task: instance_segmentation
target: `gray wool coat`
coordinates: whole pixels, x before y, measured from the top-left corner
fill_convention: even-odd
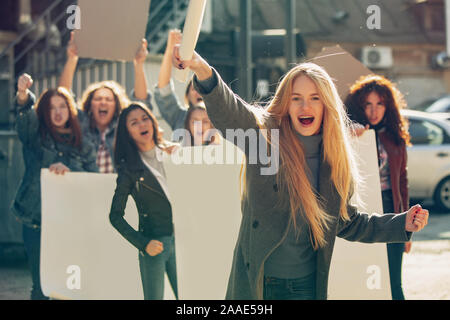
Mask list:
[[[238,299],[242,300],[263,299],[264,264],[269,255],[280,245],[287,233],[290,216],[288,200],[282,191],[284,187],[278,186],[276,175],[260,175],[261,164],[250,164],[246,163],[246,192],[241,201],[242,219],[238,238],[235,248],[226,296],[226,299]],[[345,221],[339,217],[340,198],[331,179],[331,166],[324,160],[321,164],[318,191],[323,201],[325,210],[333,219],[326,233],[327,244],[317,250],[316,291],[316,299],[327,299],[327,293],[329,270],[336,236],[352,241],[356,241],[368,243],[381,242],[405,242],[410,240],[412,233],[405,231],[406,213],[398,214],[370,214],[358,212],[355,207],[348,205],[348,213],[351,220]],[[226,129],[243,129],[258,128],[256,120],[257,109],[245,102],[232,92],[220,77],[218,73],[213,68],[213,76],[216,84],[211,92],[206,92],[195,76],[194,85],[197,91],[203,96],[207,109],[208,115],[216,128],[225,134]],[[266,122],[269,128],[277,127]],[[248,149],[244,151],[248,160]]]

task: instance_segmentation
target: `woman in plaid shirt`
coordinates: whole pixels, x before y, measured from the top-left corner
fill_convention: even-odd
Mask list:
[[[113,146],[118,117],[120,113],[130,102],[124,88],[118,83],[114,81],[102,81],[91,84],[84,92],[80,103],[81,109],[78,113],[83,137],[90,141],[95,145],[97,152],[97,164],[100,173],[114,173]],[[136,54],[134,61],[135,79],[135,84],[134,89],[131,93],[132,99],[140,101],[144,103],[151,109],[151,95],[147,88],[147,84],[145,76],[144,67],[145,60],[148,53],[147,46],[147,41],[143,39],[140,48]],[[77,48],[73,39],[73,31],[67,50],[67,61],[61,75],[59,85],[70,90],[72,86],[73,78],[78,60]]]

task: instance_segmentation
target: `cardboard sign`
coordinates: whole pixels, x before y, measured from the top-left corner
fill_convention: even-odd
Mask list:
[[[109,212],[115,187],[116,174],[68,173],[61,177],[42,169],[41,180],[42,200],[41,284],[45,295],[57,298],[78,299],[143,299],[138,260],[138,251],[113,228],[109,221]],[[235,147],[235,164],[177,164],[166,159],[164,163],[173,211],[177,265],[179,299],[224,299],[241,218],[239,181],[242,153]],[[359,244],[337,239],[331,269],[329,290],[331,299],[389,299],[389,286],[385,244]],[[375,144],[373,132],[368,132],[360,139],[363,176],[369,177],[368,185],[371,189],[379,186],[378,167],[374,157]],[[137,230],[138,214],[134,201],[129,197],[124,218]],[[381,199],[376,192],[371,192],[369,197],[362,197],[368,202],[367,210],[380,212]],[[219,151],[220,146],[185,148],[204,155]],[[164,299],[174,299],[174,295],[166,278]],[[224,140],[224,150],[234,150],[228,141]],[[222,159],[228,159],[225,151]]]
[[[116,183],[117,174],[77,173],[67,173],[63,176],[57,176],[46,169],[41,171],[42,203],[41,273],[41,283],[44,294],[57,299],[122,299],[143,299],[143,293],[140,275],[138,257],[138,250],[122,237],[112,226],[109,221],[109,212]],[[125,213],[126,220],[136,229],[138,225],[138,213],[134,202],[130,196]],[[165,298],[170,299],[174,296],[166,279],[165,287],[166,289]]]
[[[338,45],[331,47],[324,47],[320,53],[310,61],[324,68],[330,76],[333,79],[341,98],[344,102],[348,94],[351,85],[362,76],[372,74],[372,72],[354,57]]]
[[[79,0],[78,5],[80,9],[81,19],[80,30],[76,30],[74,39],[78,50],[79,57],[112,60],[119,60],[132,61],[141,44],[141,40],[145,37],[145,30],[147,25],[150,0],[135,0],[131,1],[115,0]]]
[[[138,250],[119,234],[110,224],[109,213],[116,184],[116,174],[76,173],[67,173],[63,176],[58,176],[43,168],[41,175],[42,209],[41,284],[44,294],[51,297],[65,299],[143,299],[143,294],[138,261]],[[236,242],[241,218],[240,207],[239,178],[242,156],[241,152],[229,142],[224,141],[224,147],[234,152],[236,161],[232,164],[176,164],[167,158],[164,164],[169,187],[174,220],[178,284],[179,299],[224,299],[230,271],[233,252]],[[133,199],[129,197],[124,217],[136,230],[138,226],[138,213]],[[207,154],[222,146],[185,148],[186,149]],[[164,299],[175,299],[166,275]]]
[[[218,151],[228,145],[236,151],[235,164],[182,164],[175,164],[170,161],[165,161],[166,174],[171,194],[171,203],[175,213],[174,220],[176,240],[178,288],[180,293],[179,298],[185,300],[224,300],[232,263],[234,249],[237,241],[241,219],[241,209],[239,185],[239,177],[243,156],[242,152],[229,142],[224,140],[224,145],[188,148],[192,153],[200,151],[204,154],[209,153],[214,149]]]
[[[366,244],[351,242],[337,238],[331,263],[329,279],[329,299],[391,299],[386,244]],[[375,137],[372,130],[360,137],[355,145],[359,162],[361,176],[365,178],[365,190],[359,190],[359,194],[365,205],[357,210],[370,213],[374,212],[383,213]],[[362,76],[373,74],[370,70],[346,51],[338,46],[325,48],[311,61],[323,67],[334,81],[340,96],[343,101],[348,95],[350,86]]]

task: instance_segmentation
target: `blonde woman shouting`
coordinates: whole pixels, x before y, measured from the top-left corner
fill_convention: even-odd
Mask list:
[[[323,68],[311,63],[299,64],[290,70],[279,84],[274,97],[262,113],[257,111],[262,109],[250,106],[232,92],[214,69],[195,52],[191,60],[181,62],[177,46],[174,51],[174,65],[179,68],[189,68],[195,73],[194,86],[203,97],[210,118],[216,128],[223,133],[228,129],[276,129],[279,134],[279,143],[266,134],[271,153],[279,150],[279,171],[273,175],[261,175],[262,163],[249,164],[249,148],[244,148],[247,160],[242,198],[242,221],[233,259],[226,299],[326,299],[330,264],[336,235],[351,241],[368,242],[407,242],[415,231],[419,231],[427,224],[428,212],[417,205],[400,214],[372,214],[361,213],[348,202],[358,181],[358,174],[349,140],[348,119],[334,84]],[[248,141],[259,145],[257,141]]]

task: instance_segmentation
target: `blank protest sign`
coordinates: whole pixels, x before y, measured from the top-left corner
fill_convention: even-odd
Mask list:
[[[75,41],[78,51],[80,57],[110,60],[119,60],[132,61],[141,43],[141,39],[145,38],[145,30],[147,25],[150,0],[134,0],[130,1],[118,0],[78,0],[78,6],[80,7],[81,21],[80,30],[75,31]]]
[[[180,299],[187,300],[220,300],[225,298],[228,281],[231,268],[234,249],[237,241],[241,219],[241,209],[239,183],[240,169],[243,158],[243,153],[227,140],[223,140],[223,144],[218,146],[191,147],[184,149],[204,154],[213,154],[221,149],[225,150],[221,159],[225,159],[228,151],[232,149],[236,160],[233,164],[229,164],[224,160],[224,164],[199,165],[191,164],[176,164],[169,160],[164,163],[166,170],[168,183],[172,197],[171,202],[174,211],[175,239],[177,254],[177,268],[179,295]]]
[[[385,244],[367,244],[352,242],[337,238],[331,262],[329,280],[329,299],[391,299],[387,254]],[[357,192],[364,203],[364,207],[359,207],[358,211],[382,213],[383,209],[382,204],[377,152],[374,131],[370,130],[354,141],[361,176],[365,179],[365,188]],[[338,45],[331,47],[326,47],[311,61],[323,67],[333,80],[342,100],[347,97],[350,86],[362,76],[372,74],[371,71],[349,53]]]
[[[41,175],[42,206],[41,283],[44,294],[57,298],[82,299],[143,299],[138,260],[138,250],[122,237],[109,223],[109,212],[116,183],[116,174],[103,174],[80,172],[71,172],[59,177],[43,168]],[[240,161],[230,164],[175,164],[166,159],[165,164],[173,211],[177,264],[179,295],[181,299],[224,299],[241,218],[239,182]],[[331,267],[329,289],[331,299],[390,299],[385,244],[366,245],[337,239]],[[359,150],[363,162],[362,175],[368,177],[371,190],[377,189],[378,166],[374,157],[375,143],[373,132],[368,132],[361,138]],[[367,267],[377,265],[381,270],[380,289],[371,289],[366,286],[368,278]],[[124,218],[137,230],[138,214],[133,199],[129,197]],[[381,198],[371,191],[371,198],[365,198],[372,206],[366,210],[379,211]],[[71,280],[76,272],[69,267],[80,268],[80,289],[71,287]],[[174,295],[166,278],[164,299],[174,299]],[[206,154],[218,146],[190,148],[200,150]],[[236,152],[236,160],[242,159],[242,153]],[[224,144],[229,145],[228,141],[224,140]]]
[[[382,243],[369,244],[363,243],[346,241],[340,238],[336,238],[334,251],[331,262],[329,280],[329,295],[328,299],[349,300],[357,300],[361,299],[374,300],[378,299],[387,300],[391,299],[388,264],[387,257],[386,244]],[[366,132],[354,142],[361,174],[365,181],[363,187],[357,192],[363,203],[363,207],[358,207],[358,212],[379,213],[383,212],[377,154],[375,138],[375,133],[372,129]]]
[[[116,184],[116,174],[104,174],[81,172],[67,173],[63,176],[58,176],[43,168],[41,175],[42,205],[41,266],[41,284],[44,294],[51,297],[65,299],[123,299],[143,299],[143,294],[138,261],[138,250],[122,237],[117,230],[113,228],[109,221],[109,212]],[[125,218],[131,226],[137,229],[138,223],[138,213],[133,199],[129,197],[125,213]],[[165,287],[165,299],[175,299],[166,276]]]
[[[62,176],[58,176],[43,168],[41,175],[42,205],[41,282],[44,294],[57,298],[78,299],[143,299],[138,260],[138,251],[113,228],[109,221],[109,212],[116,184],[116,174],[104,174],[80,172],[70,172]],[[179,295],[181,299],[224,299],[230,271],[234,247],[236,242],[241,218],[240,207],[239,176],[241,161],[243,157],[242,152],[229,142],[224,140],[226,151],[231,150],[238,161],[226,165],[218,164],[206,165],[174,164],[167,158],[164,164],[169,186],[174,221]],[[129,196],[125,213],[125,218],[131,226],[137,229],[138,223],[138,213],[133,199]],[[75,272],[68,268],[72,266],[79,267],[81,288],[72,288],[66,283],[71,280]],[[220,147],[209,146],[205,147],[185,148],[209,154]],[[166,277],[164,300],[175,298]]]
[[[372,74],[372,71],[365,66],[349,53],[343,49],[338,45],[331,47],[324,47],[320,53],[310,61],[324,68],[333,80],[342,100],[344,100],[348,94],[351,85],[362,76]]]

